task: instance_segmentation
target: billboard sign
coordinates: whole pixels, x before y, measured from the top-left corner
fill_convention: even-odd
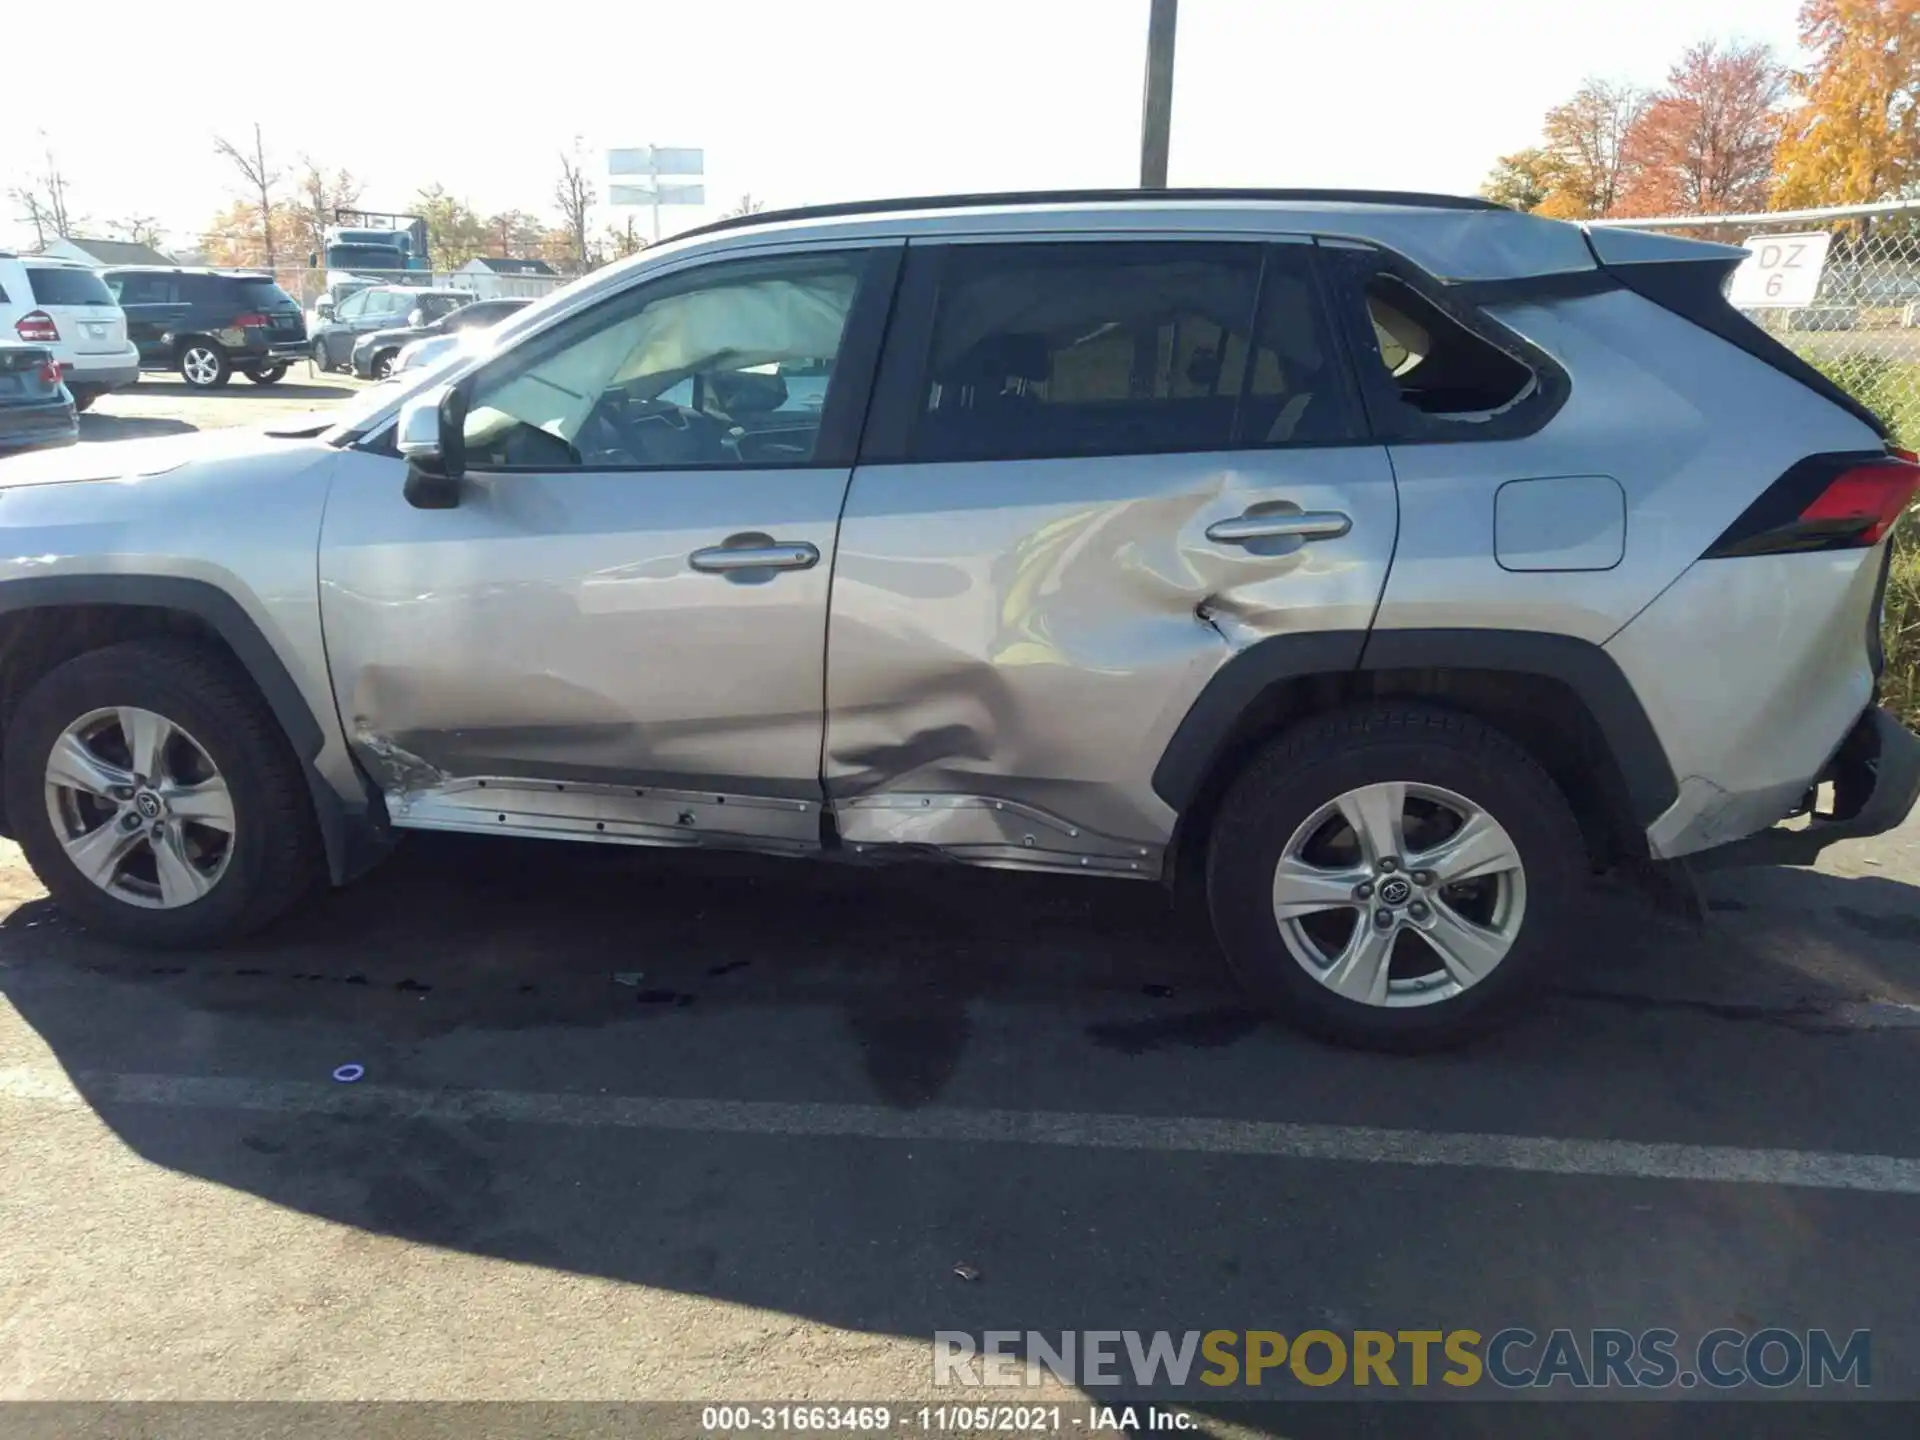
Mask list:
[[[607,151],[607,173],[612,176],[700,175],[704,174],[704,151],[699,148],[646,147],[614,149]]]

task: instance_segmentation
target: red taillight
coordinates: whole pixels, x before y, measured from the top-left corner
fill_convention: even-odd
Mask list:
[[[235,319],[234,323],[237,328],[267,328],[271,322],[264,313],[245,313],[240,315]]]
[[[1911,504],[1920,485],[1920,463],[1898,457],[1881,464],[1859,466],[1842,472],[1801,512],[1800,521],[1855,546],[1870,546],[1878,542]]]
[[[62,377],[62,367],[56,362],[50,359],[42,363],[38,372],[40,379],[51,384],[58,384]]]
[[[57,327],[52,317],[43,310],[36,310],[21,317],[16,323],[16,332],[21,340],[32,342],[57,342],[60,338]]]

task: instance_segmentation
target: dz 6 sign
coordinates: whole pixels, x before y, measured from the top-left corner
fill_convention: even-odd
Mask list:
[[[1832,235],[1828,232],[1750,237],[1743,243],[1749,254],[1733,274],[1728,291],[1728,301],[1737,308],[1808,306],[1814,301]]]

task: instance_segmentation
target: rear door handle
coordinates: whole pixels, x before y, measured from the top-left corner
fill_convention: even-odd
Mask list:
[[[813,543],[771,541],[765,544],[742,546],[720,545],[695,551],[688,557],[691,568],[704,573],[726,573],[747,570],[801,570],[810,568],[819,562],[820,552]]]
[[[1280,513],[1248,514],[1216,522],[1204,531],[1207,538],[1219,543],[1242,544],[1265,539],[1295,538],[1307,541],[1336,538],[1350,532],[1352,519],[1343,512],[1284,512]]]

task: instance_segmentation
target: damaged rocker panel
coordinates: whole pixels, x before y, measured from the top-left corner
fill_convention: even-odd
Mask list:
[[[1069,822],[1036,807],[1012,801],[974,795],[890,793],[834,802],[831,808],[843,846],[855,855],[881,859],[895,846],[934,851],[953,861],[989,867],[1105,874],[1146,879],[1160,878],[1163,847],[1114,838]]]
[[[501,834],[640,845],[686,847],[705,845],[783,853],[806,853],[820,849],[819,804],[812,801],[587,783],[536,781],[510,777],[454,779],[436,787],[386,795],[391,821],[395,828]]]

